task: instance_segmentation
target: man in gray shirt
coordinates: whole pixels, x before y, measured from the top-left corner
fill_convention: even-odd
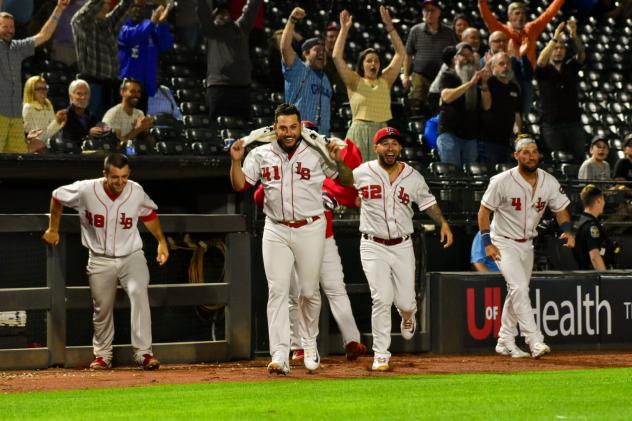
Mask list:
[[[610,164],[606,161],[609,150],[608,140],[604,137],[597,134],[591,141],[590,149],[591,157],[583,162],[579,170],[578,179],[583,180],[611,180],[610,169]]]
[[[13,39],[15,35],[15,23],[12,15],[5,12],[0,13],[0,68],[0,123],[0,153],[21,153],[29,151],[25,140],[22,118],[22,91],[21,64],[23,60],[34,54],[34,49],[49,40],[53,34],[63,10],[68,6],[70,0],[59,0],[51,16],[37,34],[29,38],[18,40]]]
[[[423,12],[423,22],[412,27],[406,43],[407,54],[404,59],[402,81],[404,89],[410,89],[409,102],[412,114],[419,114],[424,106],[430,85],[439,71],[442,61],[442,54],[445,47],[457,44],[455,33],[450,27],[440,22],[441,8],[437,0],[423,0],[422,4]]]
[[[249,35],[255,23],[256,16],[262,0],[247,0],[241,15],[237,20],[233,21],[230,15],[227,2],[218,3],[213,11],[207,0],[198,0],[198,14],[201,27],[206,36],[207,46],[207,75],[206,79],[207,99],[210,117],[214,118],[218,115],[233,115],[248,118],[250,114],[250,105],[251,63],[249,53]]]

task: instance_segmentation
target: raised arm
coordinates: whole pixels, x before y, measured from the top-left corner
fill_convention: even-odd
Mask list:
[[[332,54],[332,58],[337,71],[347,88],[352,91],[356,89],[360,79],[360,76],[355,72],[349,69],[344,59],[344,50],[348,33],[352,25],[352,17],[347,10],[343,10],[340,14],[340,30],[336,40]]]
[[[292,40],[294,36],[294,29],[296,24],[305,17],[306,13],[302,8],[296,7],[292,11],[284,28],[281,38],[281,50],[282,60],[285,65],[289,67],[292,67],[297,57],[296,53],[292,46]]]
[[[388,84],[389,88],[393,85],[400,73],[404,59],[407,56],[405,47],[392,22],[392,19],[387,8],[382,5],[380,7],[380,14],[386,30],[390,37],[393,48],[395,53],[390,63],[383,71],[382,75]]]
[[[59,202],[53,198],[51,198],[50,205],[49,226],[42,236],[42,239],[47,243],[53,245],[58,245],[60,240],[59,233],[59,229],[61,217],[63,209],[63,205]]]
[[[488,4],[488,0],[479,0],[478,4],[480,13],[485,23],[488,28],[490,33],[499,30],[506,32],[506,28],[495,16],[490,9]]]
[[[204,33],[208,36],[212,33],[212,29],[214,28],[213,15],[209,6],[206,0],[198,0],[198,19],[200,27]]]
[[[531,23],[531,26],[537,35],[538,35],[545,29],[548,24],[555,16],[559,12],[560,8],[564,5],[565,0],[554,0],[542,14]]]
[[[230,151],[231,161],[230,174],[230,178],[232,187],[235,191],[240,192],[244,190],[246,186],[246,180],[245,175],[242,169],[241,164],[245,151],[243,144],[244,142],[241,138],[231,145]]]
[[[261,8],[262,0],[248,0],[244,6],[242,12],[240,16],[236,21],[237,25],[243,28],[246,32],[250,32],[254,26],[260,6]]]
[[[489,89],[488,82],[491,76],[491,72],[489,67],[485,66],[484,68],[480,70],[481,74],[481,79],[480,77],[481,85],[480,89],[481,91],[481,104],[484,111],[490,110],[492,105],[492,98],[491,93]]]
[[[577,23],[574,19],[567,20],[567,26],[569,29],[571,37],[575,47],[576,57],[577,61],[581,64],[585,61],[586,57],[585,49],[581,40],[577,35]]]
[[[537,60],[537,67],[545,67],[549,64],[550,58],[552,54],[554,49],[558,43],[563,42],[562,35],[563,30],[566,22],[561,22],[558,26],[555,31],[554,35],[544,48],[540,53]]]
[[[63,11],[69,4],[71,0],[58,0],[57,4],[49,18],[40,30],[34,37],[35,47],[37,47],[48,41],[51,38],[57,27],[58,22]]]
[[[459,86],[455,88],[446,88],[441,91],[441,100],[446,103],[451,103],[455,101],[465,94],[467,90],[477,85],[482,76],[482,70],[478,70],[474,75],[470,81],[466,82]]]
[[[168,247],[167,242],[163,233],[160,222],[158,217],[154,218],[143,222],[145,226],[148,230],[154,237],[158,241],[157,254],[156,260],[161,266],[165,264],[168,259],[169,255],[169,251]]]
[[[327,146],[328,151],[331,158],[336,162],[337,166],[338,176],[337,178],[341,185],[346,186],[353,186],[354,180],[352,171],[342,158],[341,149],[335,142],[330,142]]]

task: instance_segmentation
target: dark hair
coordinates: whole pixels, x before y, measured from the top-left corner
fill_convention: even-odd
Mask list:
[[[582,189],[580,196],[582,203],[585,208],[592,206],[599,197],[603,197],[603,193],[601,189],[592,184],[589,184]]]
[[[372,48],[367,48],[361,52],[358,58],[355,68],[356,73],[361,77],[364,77],[364,72],[363,63],[366,57],[371,53],[376,54],[380,63],[380,67],[378,73],[378,77],[381,76],[383,68],[383,62],[382,58],[380,54],[376,49]]]
[[[112,166],[121,169],[129,165],[127,156],[121,153],[112,153],[107,156],[104,161],[104,171],[108,172],[111,165]]]
[[[120,90],[124,90],[125,89],[127,84],[130,83],[135,83],[139,85],[142,89],[142,84],[139,80],[131,78],[124,78],[121,83],[120,88]]]
[[[465,14],[461,13],[454,15],[453,24],[453,29],[456,24],[457,20],[465,20],[470,26],[470,18]]]
[[[283,103],[278,105],[275,110],[274,119],[276,124],[279,116],[284,115],[284,116],[289,115],[296,115],[299,121],[301,121],[301,117],[300,113],[298,109],[295,105],[287,103]]]

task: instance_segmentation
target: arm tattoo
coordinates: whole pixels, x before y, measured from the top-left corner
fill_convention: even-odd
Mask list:
[[[437,224],[440,225],[447,221],[445,219],[443,216],[438,204],[435,203],[425,211],[428,216]]]

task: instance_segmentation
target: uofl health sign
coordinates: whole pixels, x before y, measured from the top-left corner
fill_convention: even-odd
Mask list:
[[[533,313],[537,324],[549,344],[565,349],[586,349],[606,346],[612,348],[632,345],[632,272],[617,271],[602,275],[595,272],[566,272],[536,273],[532,278],[530,293]],[[450,273],[431,273],[430,278],[430,317],[432,350],[437,353],[492,352],[498,337],[506,294],[505,280],[498,274]]]

